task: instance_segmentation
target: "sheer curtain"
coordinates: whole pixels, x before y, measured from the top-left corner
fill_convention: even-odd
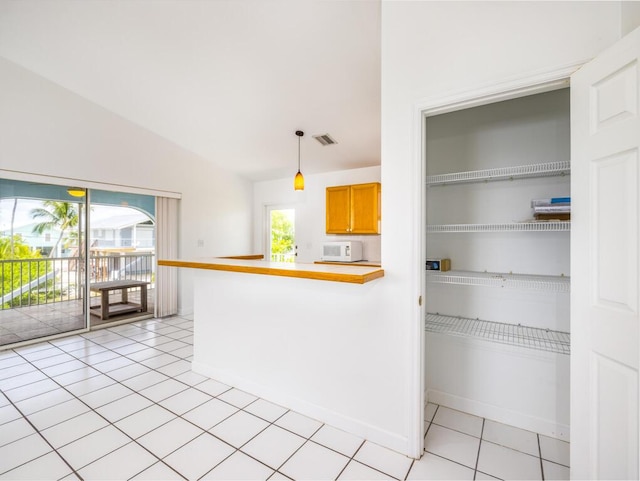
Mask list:
[[[178,198],[156,197],[156,245],[157,259],[177,259],[178,253]],[[178,308],[178,302],[177,269],[173,267],[157,266],[156,283],[156,317],[162,317],[177,314]]]

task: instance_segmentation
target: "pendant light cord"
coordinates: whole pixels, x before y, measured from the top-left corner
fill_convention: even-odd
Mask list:
[[[298,136],[298,172],[300,172],[300,136]]]

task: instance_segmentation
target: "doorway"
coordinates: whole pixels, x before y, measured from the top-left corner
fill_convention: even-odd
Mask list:
[[[85,190],[71,187],[0,179],[0,346],[86,329],[87,319],[84,295],[86,283],[86,239],[87,199]]]
[[[459,197],[454,196],[452,202],[463,209],[459,212],[480,210],[479,216],[487,218],[480,221],[468,216],[439,220],[438,215],[445,214],[451,209],[438,209],[438,202],[427,204],[427,192],[431,189],[441,189],[447,196],[452,187],[437,187],[440,174],[460,171],[464,172],[491,168],[492,166],[473,167],[444,165],[428,172],[425,162],[427,155],[427,129],[428,119],[443,114],[465,110],[560,89],[568,86],[568,79],[576,68],[571,67],[534,79],[527,85],[520,82],[495,86],[491,91],[469,92],[449,97],[445,100],[426,102],[418,106],[416,122],[420,129],[415,131],[421,147],[416,158],[416,178],[420,179],[421,205],[419,220],[421,227],[421,252],[417,253],[416,274],[424,302],[416,309],[420,318],[416,328],[420,340],[419,345],[420,379],[415,379],[416,393],[420,393],[419,405],[423,411],[427,401],[435,400],[450,407],[483,417],[495,418],[495,413],[487,411],[489,404],[483,400],[475,402],[472,396],[465,398],[452,387],[439,382],[440,378],[434,379],[434,373],[438,374],[438,367],[445,365],[449,368],[448,359],[438,359],[438,366],[433,365],[433,351],[439,340],[444,339],[448,345],[462,346],[466,353],[488,351],[481,339],[471,339],[455,335],[448,326],[446,332],[433,332],[438,320],[431,310],[438,314],[442,308],[437,303],[443,300],[438,297],[453,283],[462,282],[455,290],[474,295],[472,303],[485,302],[475,294],[477,290],[488,291],[490,286],[473,287],[466,278],[459,278],[442,271],[428,278],[425,267],[428,256],[447,258],[442,251],[456,245],[461,246],[461,256],[451,256],[451,269],[464,268],[462,258],[471,254],[464,249],[469,237],[480,238],[483,246],[493,237],[502,236],[501,233],[475,231],[472,225],[478,222],[492,224],[502,222],[490,218],[496,210],[477,205],[472,199],[478,189],[485,189],[484,179],[475,187],[468,188]],[[424,423],[425,415],[424,411],[415,414],[421,421],[417,425],[422,433],[417,435],[416,451],[424,449]],[[513,425],[522,425],[529,420],[523,415],[500,418],[503,422]],[[453,303],[454,309],[446,320],[462,318],[476,319],[464,312],[457,312],[462,305]],[[490,348],[506,357],[509,351],[520,348],[495,346]],[[542,429],[528,425],[528,429],[552,433],[553,426],[550,422]],[[534,352],[531,357],[558,357],[556,353],[547,354]],[[469,264],[468,270],[478,270],[480,279],[485,268]],[[459,358],[454,363],[457,369],[464,369]],[[524,165],[535,162],[527,160],[519,163]],[[428,359],[432,364],[431,369],[426,368]],[[454,178],[451,185],[457,185],[458,178]],[[427,186],[430,181],[435,187]],[[427,312],[432,314],[428,320]],[[506,222],[516,220],[509,218]],[[427,332],[430,323],[432,328]]]
[[[295,239],[295,208],[291,206],[267,206],[266,211],[266,249],[265,258],[274,262],[282,262],[291,263],[295,262],[297,254],[297,247]]]
[[[5,179],[0,179],[0,347],[51,337],[113,323],[153,316],[155,304],[155,197],[151,196]],[[131,288],[108,291],[108,297],[103,297],[96,286],[114,282],[126,282],[137,285]],[[129,313],[111,316],[96,308],[106,301],[111,306],[129,304]]]
[[[155,196],[92,189],[90,193],[89,234],[90,302],[90,327],[148,317],[154,313],[155,302],[156,259]],[[116,315],[105,316],[101,304],[108,302],[110,306],[108,310]],[[125,285],[130,287],[118,289],[109,289],[109,287]],[[98,286],[109,291],[99,290]]]

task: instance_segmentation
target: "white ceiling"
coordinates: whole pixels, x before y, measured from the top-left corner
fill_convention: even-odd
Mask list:
[[[303,173],[315,173],[376,165],[380,164],[380,0],[348,1],[316,0],[6,0],[0,1],[0,55],[216,163],[254,180],[291,177],[297,168],[297,130],[304,130],[301,151]],[[323,147],[310,136],[329,133],[339,144]]]

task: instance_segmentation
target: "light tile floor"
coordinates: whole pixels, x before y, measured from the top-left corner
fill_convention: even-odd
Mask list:
[[[86,326],[82,300],[68,300],[18,308],[0,309],[0,346],[7,345],[82,329]],[[95,326],[128,319],[139,318],[146,314],[154,314],[154,288],[149,288],[147,292],[147,313],[134,313],[118,315],[102,321],[98,316],[91,316],[91,325]],[[140,291],[132,289],[129,294],[129,301],[133,303],[140,303]],[[113,291],[110,295],[110,303],[116,303],[121,301],[120,291]],[[101,299],[96,296],[91,296],[91,305],[99,305]]]
[[[225,479],[277,480],[288,479],[411,479],[569,479],[568,443],[560,441],[431,404],[425,408],[426,453],[418,462],[392,451],[191,371],[193,321],[175,316],[164,320],[148,320],[0,352],[0,479],[220,480]]]

